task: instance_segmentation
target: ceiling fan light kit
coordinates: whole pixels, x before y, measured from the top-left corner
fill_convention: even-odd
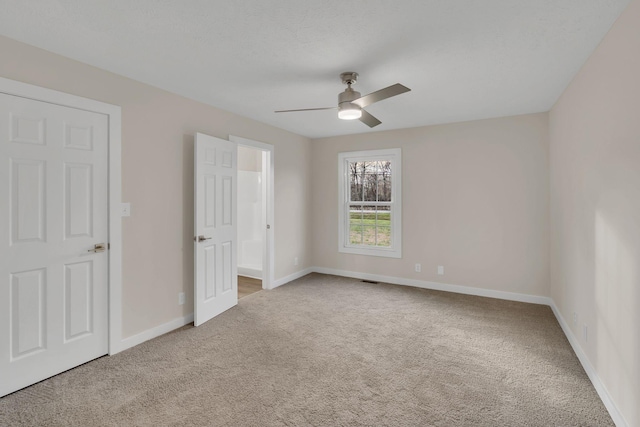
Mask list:
[[[361,118],[362,114],[361,108],[353,104],[349,103],[346,105],[340,105],[338,108],[338,118],[345,120],[352,120]]]
[[[347,89],[338,95],[338,119],[351,120],[358,119],[370,127],[375,127],[381,123],[379,120],[364,110],[363,108],[376,102],[410,91],[410,89],[400,84],[399,83],[363,96],[359,92],[352,89],[351,85],[357,83],[358,73],[354,72],[345,72],[340,74],[342,83],[348,85]],[[322,108],[301,109],[293,110],[284,110],[274,111],[277,113],[285,112],[308,111],[334,109],[337,107],[326,107]]]

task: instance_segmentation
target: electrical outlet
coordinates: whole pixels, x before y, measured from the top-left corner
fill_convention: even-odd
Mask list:
[[[444,275],[444,266],[438,266],[437,269],[437,274],[440,275]]]
[[[131,204],[129,203],[121,203],[121,216],[124,217],[129,217],[131,214]]]
[[[415,266],[415,272],[421,272],[421,265],[420,263],[416,263]]]
[[[185,304],[185,293],[180,291],[178,301],[179,305],[181,305]]]
[[[586,342],[584,343],[588,342],[588,327],[585,323],[583,326],[583,340]]]
[[[299,261],[298,257],[295,257],[294,260],[294,264],[296,267],[299,263]]]

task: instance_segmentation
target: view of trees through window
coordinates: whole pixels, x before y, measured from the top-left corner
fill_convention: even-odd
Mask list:
[[[350,244],[381,246],[386,247],[391,246],[391,181],[391,161],[360,161],[358,162],[349,162],[350,198],[349,217]]]

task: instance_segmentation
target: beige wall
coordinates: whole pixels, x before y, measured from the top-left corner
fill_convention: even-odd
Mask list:
[[[133,215],[123,220],[124,244],[124,336],[130,336],[192,312],[193,167],[193,133],[202,132],[224,138],[231,134],[275,144],[275,193],[276,279],[313,266],[543,296],[550,294],[629,425],[640,425],[640,333],[640,123],[640,1],[633,1],[548,115],[539,114],[313,140],[308,139],[1,37],[0,76],[123,106],[123,201],[131,202]],[[393,259],[344,254],[337,252],[337,152],[402,147],[403,161],[403,259]],[[177,294],[184,290],[189,297],[185,306],[177,306]],[[445,276],[436,275],[436,265],[445,265]],[[588,341],[582,338],[582,325],[588,325]],[[414,273],[414,263],[422,263],[422,273]],[[300,266],[294,266],[293,258],[300,258]]]
[[[550,112],[551,225],[551,289],[553,298],[600,378],[630,426],[640,426],[640,2],[634,1],[622,15]],[[581,329],[586,323],[589,336],[585,342]],[[578,323],[573,325],[573,312],[578,316]]]
[[[548,127],[547,113],[321,139],[312,141],[312,188],[313,258],[316,266],[344,270],[542,296],[549,295],[548,258]],[[403,259],[394,259],[338,253],[338,194],[337,170],[338,152],[397,147],[402,148],[403,170]],[[445,266],[445,276],[437,276],[437,265]],[[422,263],[422,274],[414,271],[415,263]]]
[[[127,337],[188,314],[193,311],[193,164],[193,134],[200,132],[226,139],[231,134],[275,145],[275,279],[284,277],[310,265],[309,216],[310,141],[306,138],[229,113],[51,53],[0,36],[0,76],[122,106],[122,163],[123,201],[132,203],[132,217],[123,219],[123,336]],[[186,305],[178,306],[178,294],[181,290],[187,294]],[[294,267],[292,259],[297,256],[301,264]]]

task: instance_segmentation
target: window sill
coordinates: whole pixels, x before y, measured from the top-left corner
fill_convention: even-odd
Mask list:
[[[402,258],[401,250],[397,249],[384,249],[378,248],[356,247],[346,247],[342,246],[338,249],[340,253],[345,253],[361,255],[382,257],[393,258]]]

